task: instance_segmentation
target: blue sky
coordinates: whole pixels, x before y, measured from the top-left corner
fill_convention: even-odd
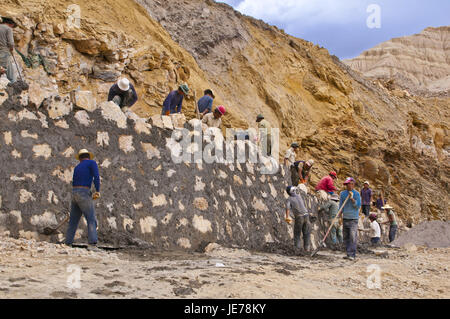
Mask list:
[[[351,58],[359,55],[364,51],[392,38],[415,34],[420,32],[427,27],[450,25],[450,0],[314,0],[221,0],[244,14],[260,19],[285,30],[285,32],[320,45],[326,48],[333,54],[342,59]],[[369,21],[380,22],[380,28],[369,28],[367,22],[370,16],[376,18]],[[369,6],[375,4],[379,10],[379,16],[373,9],[368,12]]]

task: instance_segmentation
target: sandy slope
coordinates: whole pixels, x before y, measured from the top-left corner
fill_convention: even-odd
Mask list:
[[[206,254],[167,253],[163,254],[141,252],[137,253],[111,252],[94,253],[81,249],[73,249],[51,244],[2,238],[0,244],[0,298],[7,298],[280,298],[450,298],[449,249],[389,250],[387,255],[360,255],[356,262],[344,261],[341,253],[321,252],[319,257],[312,260],[305,257],[288,257],[274,254],[252,253],[243,250],[219,248]],[[366,284],[368,275],[367,269],[368,265],[379,265],[381,272],[381,289],[368,289]],[[69,265],[78,265],[81,269],[81,289],[71,289],[67,287],[68,276],[72,274],[66,270]],[[225,264],[224,268],[216,267],[217,263]]]

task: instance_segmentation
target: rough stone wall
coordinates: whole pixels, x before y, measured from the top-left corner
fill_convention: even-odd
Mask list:
[[[17,89],[14,95],[10,89],[10,97],[0,108],[0,150],[2,186],[0,193],[0,222],[1,232],[14,237],[36,238],[42,240],[61,240],[63,235],[48,237],[41,234],[42,228],[54,224],[63,217],[58,214],[69,211],[72,174],[77,161],[73,156],[82,148],[87,148],[93,152],[100,169],[102,198],[96,202],[100,241],[120,245],[139,244],[146,243],[157,249],[179,249],[196,250],[210,242],[216,242],[226,246],[236,246],[254,249],[262,248],[266,243],[286,243],[292,241],[292,227],[284,222],[285,183],[281,174],[271,175],[261,174],[259,165],[247,163],[237,164],[211,164],[173,163],[171,155],[173,125],[180,127],[184,118],[154,117],[152,126],[129,111],[125,116],[114,103],[102,102],[98,108],[88,111],[76,108],[73,112],[52,100],[45,103],[46,107],[37,111],[21,107],[14,96],[26,97],[27,93]],[[311,212],[317,216],[318,199],[302,193]],[[82,221],[76,238],[86,240],[86,224]],[[313,236],[317,241],[319,226],[317,222]],[[67,224],[61,229],[65,234]]]

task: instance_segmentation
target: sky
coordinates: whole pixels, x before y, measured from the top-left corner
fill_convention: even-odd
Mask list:
[[[450,25],[450,0],[295,0],[223,0],[217,2],[225,2],[244,14],[260,19],[283,30],[289,34],[312,42],[328,49],[330,53],[344,59],[356,57],[364,51],[393,38],[416,34],[428,27],[434,27]]]

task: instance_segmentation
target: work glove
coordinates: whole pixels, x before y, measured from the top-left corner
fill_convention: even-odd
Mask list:
[[[354,192],[349,192],[349,195],[350,199],[353,199],[354,194],[352,193]]]
[[[292,224],[292,219],[288,218],[285,219],[285,220],[288,224]]]
[[[96,199],[100,198],[100,194],[101,193],[98,192],[94,193],[92,197],[93,199],[94,200],[98,200]]]

